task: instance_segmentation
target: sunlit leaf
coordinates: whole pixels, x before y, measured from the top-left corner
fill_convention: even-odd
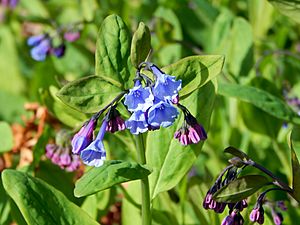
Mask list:
[[[221,73],[224,62],[224,56],[220,55],[208,55],[204,56],[192,56],[182,59],[175,63],[161,69],[166,73],[176,77],[182,80],[182,89],[180,92],[180,96],[182,97],[186,96],[195,90],[206,84],[209,81],[214,78]]]
[[[284,15],[299,23],[300,23],[300,1],[298,0],[269,0],[270,3]]]
[[[154,170],[150,176],[149,175],[151,196],[154,198],[160,193],[168,190],[174,187],[188,171],[194,163],[202,148],[203,142],[186,146],[181,145],[177,139],[174,139],[174,134],[182,125],[183,119],[183,115],[181,114],[176,125],[157,131],[153,131],[148,134],[146,144],[147,142],[146,148],[147,164]],[[209,82],[205,86],[194,92],[180,103],[184,104],[197,119],[199,123],[203,124],[207,132],[215,98],[215,87],[213,83]],[[208,137],[209,139],[209,132]]]
[[[98,35],[97,41],[95,69],[96,75],[97,75],[121,88],[126,88],[126,82],[132,83],[135,74],[131,72],[132,66],[130,62],[130,37],[128,29],[125,23],[119,16],[115,15],[109,15],[102,23]]]
[[[129,181],[143,178],[148,176],[152,172],[145,167],[133,162],[115,161],[106,161],[104,165],[98,168],[94,167],[86,173],[76,182],[74,193],[76,197],[80,197],[88,195],[104,190],[113,186],[113,185]]]
[[[231,203],[235,203],[244,199],[253,194],[257,191],[264,186],[269,183],[269,181],[265,176],[257,175],[245,175],[247,176],[240,177],[224,186],[213,195],[213,197],[216,201],[221,202]]]
[[[7,192],[17,205],[26,221],[30,225],[57,224],[66,225],[87,224],[94,225],[99,224],[90,218],[86,213],[73,203],[68,200],[62,193],[38,178],[35,178],[25,173],[10,169],[5,169],[2,173],[3,186]]]
[[[88,76],[69,83],[62,88],[56,95],[66,104],[79,111],[87,113],[93,113],[98,111],[105,106],[111,102],[116,96],[122,92],[120,88],[98,76]]]
[[[13,134],[11,128],[9,124],[5,122],[0,122],[0,153],[3,152],[5,152],[11,150],[13,146]]]
[[[131,53],[130,55],[132,64],[137,68],[139,64],[145,60],[150,51],[151,47],[151,37],[149,28],[142,22],[140,22],[138,28],[134,34],[132,39],[131,48]]]
[[[275,96],[263,90],[254,87],[248,86],[244,86],[236,84],[220,84],[218,93],[227,97],[233,97],[246,102],[250,103],[266,112],[275,117],[283,120],[292,122],[300,125],[300,117],[286,104],[282,100]]]

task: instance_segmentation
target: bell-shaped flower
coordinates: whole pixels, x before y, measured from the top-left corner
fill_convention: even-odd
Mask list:
[[[147,87],[142,87],[141,83],[137,80],[135,83],[135,86],[131,89],[130,89],[128,94],[125,95],[125,99],[124,103],[127,107],[129,111],[133,112],[138,111],[145,111],[150,107],[154,104],[153,103],[154,97],[152,93],[151,88]]]
[[[65,44],[61,44],[60,46],[53,48],[51,48],[51,53],[57,57],[58,58],[62,57],[64,55],[66,47]]]
[[[38,35],[32,36],[27,39],[27,44],[30,46],[35,46],[39,44],[44,38],[45,40],[46,35],[45,34],[42,34]]]
[[[104,135],[106,131],[107,123],[106,119],[105,118],[101,126],[98,134],[95,140],[88,145],[85,149],[81,151],[81,155],[80,153],[81,158],[86,165],[98,167],[102,166],[106,157],[106,152],[104,148],[103,141]]]
[[[175,107],[168,103],[164,101],[161,101],[150,107],[147,113],[147,116],[148,124],[152,126],[153,127],[167,127],[173,124],[175,120],[178,116],[179,112],[178,111]]]
[[[129,129],[131,133],[137,135],[137,134],[146,132],[148,129],[148,125],[146,121],[145,113],[142,111],[135,111],[127,121],[125,121],[126,128]]]
[[[48,39],[43,39],[40,43],[31,49],[30,54],[31,52],[31,57],[37,61],[43,61],[45,60],[47,55],[50,51],[51,47],[51,41]]]
[[[153,95],[158,98],[164,100],[168,100],[173,101],[171,100],[177,99],[178,93],[178,92],[181,88],[182,83],[181,80],[176,81],[176,77],[168,75],[162,72],[159,68],[154,65],[153,64],[150,68],[155,76],[156,78],[156,82],[153,88]]]
[[[73,154],[80,154],[80,152],[88,146],[93,140],[93,132],[95,129],[97,122],[97,120],[93,117],[87,122],[89,123],[84,124],[78,133],[75,134],[73,138],[71,143],[72,145],[72,150]]]

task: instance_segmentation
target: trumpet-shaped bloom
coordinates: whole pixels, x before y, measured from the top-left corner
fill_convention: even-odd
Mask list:
[[[177,109],[175,107],[168,103],[164,101],[161,101],[149,108],[147,115],[148,123],[148,124],[154,127],[167,127],[173,124],[179,113]]]
[[[135,85],[132,89],[130,89],[128,94],[125,95],[125,99],[124,103],[127,107],[129,111],[133,112],[140,111],[145,111],[150,107],[153,105],[154,96],[153,95],[150,88],[148,87],[142,87],[142,86],[138,80]]]
[[[104,161],[106,158],[106,153],[104,148],[103,141],[104,135],[106,131],[107,123],[106,119],[105,118],[101,126],[98,134],[95,140],[88,145],[83,151],[82,149],[80,156],[84,163],[90,166],[92,166],[99,167],[103,165]]]
[[[148,125],[146,121],[145,114],[143,111],[137,111],[133,113],[130,118],[126,121],[125,122],[126,128],[127,126],[128,130],[129,128],[131,133],[136,135],[140,133],[142,133],[148,130]]]
[[[156,82],[153,88],[153,92],[154,96],[160,99],[165,100],[172,100],[177,98],[178,94],[178,92],[181,88],[182,83],[181,80],[176,81],[176,77],[168,75],[162,72],[159,68],[154,65],[150,66],[150,67],[153,73],[156,77]]]
[[[93,132],[96,126],[97,120],[93,117],[92,117],[87,124],[83,125],[79,132],[75,134],[71,142],[72,146],[72,152],[75,154],[80,154],[80,152],[88,146],[93,140]]]
[[[51,48],[51,41],[48,39],[43,39],[39,44],[32,48],[30,52],[33,59],[35,59],[37,61],[44,61]]]

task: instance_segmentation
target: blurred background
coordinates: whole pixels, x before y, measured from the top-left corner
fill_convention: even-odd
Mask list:
[[[0,171],[9,167],[21,168],[30,164],[38,165],[37,176],[43,179],[65,193],[68,198],[81,206],[104,224],[120,224],[121,197],[117,189],[97,195],[100,201],[90,198],[77,200],[73,195],[73,180],[79,173],[66,173],[46,161],[33,162],[32,149],[40,149],[39,154],[44,155],[44,147],[51,135],[55,133],[47,123],[55,126],[72,128],[86,119],[86,115],[70,110],[65,115],[63,105],[54,94],[65,83],[94,73],[96,40],[99,27],[104,18],[112,13],[122,17],[132,34],[136,29],[140,21],[144,22],[150,29],[152,41],[152,51],[151,61],[162,67],[189,55],[214,54],[225,54],[225,63],[222,74],[218,77],[218,81],[253,86],[266,91],[281,99],[300,115],[300,33],[297,9],[288,11],[278,5],[289,1],[243,0],[170,0],[134,0],[130,1],[112,0],[26,0],[12,1],[2,0],[0,6],[0,119],[3,145],[0,149]],[[287,135],[292,125],[275,117],[248,103],[219,95],[216,100],[207,141],[193,169],[187,193],[186,213],[181,216],[185,222],[179,224],[220,224],[223,217],[202,209],[202,201],[206,192],[219,172],[227,165],[228,156],[222,153],[223,149],[230,145],[242,150],[287,182],[291,182],[290,152],[287,143]],[[300,217],[300,212],[295,201],[290,199],[284,193],[277,193],[271,197],[275,200],[285,200],[289,210],[283,212],[284,224],[296,224]],[[29,37],[48,34],[54,46],[49,54],[36,57],[29,42]],[[22,225],[22,219],[18,218],[18,211],[12,202],[9,210],[4,203],[8,200],[2,194],[0,201],[0,224],[11,224],[12,220]],[[115,157],[129,158],[133,156],[121,150]],[[176,203],[178,186],[168,196]],[[265,224],[273,224],[269,211],[267,213]],[[130,214],[130,207],[123,207],[122,215]],[[122,217],[123,224],[130,224],[130,220]],[[290,1],[292,5],[296,7],[297,1]]]

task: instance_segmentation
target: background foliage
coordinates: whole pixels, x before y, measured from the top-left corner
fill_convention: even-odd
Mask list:
[[[142,36],[145,32],[151,34],[152,61],[166,72],[183,80],[182,100],[200,120],[208,131],[208,138],[201,151],[198,144],[184,149],[170,136],[181,124],[181,120],[168,129],[159,132],[150,132],[147,137],[147,156],[149,168],[141,168],[133,162],[136,158],[132,136],[127,132],[104,138],[109,158],[127,161],[114,165],[117,170],[130,164],[132,171],[139,170],[141,177],[149,175],[153,210],[153,224],[220,224],[226,213],[220,215],[202,209],[202,202],[215,177],[227,164],[228,155],[222,153],[227,146],[233,146],[244,151],[253,159],[266,167],[288,183],[292,184],[291,154],[287,139],[288,133],[300,124],[300,105],[292,104],[289,100],[296,97],[300,99],[300,59],[299,2],[280,0],[265,1],[259,0],[198,0],[188,1],[142,0],[134,1],[106,0],[100,1],[92,0],[70,1],[66,0],[22,1],[12,11],[1,7],[0,42],[0,141],[0,170],[12,168],[1,173],[0,194],[0,224],[11,224],[13,220],[18,224],[96,224],[95,220],[102,224],[108,224],[107,219],[116,208],[123,224],[140,224],[140,210],[139,187],[136,181],[116,186],[86,197],[81,197],[103,189],[84,190],[73,182],[82,174],[65,172],[53,164],[43,156],[46,143],[55,136],[55,127],[78,128],[89,116],[114,98],[113,94],[131,86],[137,63],[148,54],[148,35]],[[46,30],[55,22],[59,25],[81,23],[82,27],[80,39],[72,43],[67,43],[64,58],[50,56],[43,62],[34,61],[30,56],[26,41],[28,37]],[[42,133],[34,137],[34,145],[16,148],[17,126],[26,127],[29,118],[37,114],[24,108],[26,102],[36,102],[46,107],[54,121],[46,121]],[[292,224],[300,219],[300,213],[297,202],[284,194],[277,193],[272,196],[275,200],[286,200],[288,211],[284,212],[284,224]],[[294,149],[293,159],[300,154],[300,137],[293,135]],[[103,37],[107,29],[119,35],[117,40]],[[138,178],[131,177],[121,180],[115,180],[107,186]],[[137,43],[135,49],[131,47],[131,38],[143,41]],[[36,116],[33,125],[41,124],[41,117]],[[265,224],[273,224],[269,212]],[[112,15],[110,23],[103,23],[105,17]],[[94,90],[94,98],[83,94]],[[60,205],[64,205],[64,214],[60,215]],[[248,169],[245,173],[253,174],[258,171]],[[80,82],[80,90],[76,90],[75,82]],[[255,199],[254,195],[249,204],[253,206]],[[207,71],[197,64],[198,59]],[[249,214],[252,207],[249,207],[245,215]],[[225,56],[224,66],[221,54]],[[145,47],[144,52],[136,53]],[[223,65],[222,73],[217,76]],[[96,44],[99,29],[99,40]],[[108,51],[111,55],[105,58]]]

